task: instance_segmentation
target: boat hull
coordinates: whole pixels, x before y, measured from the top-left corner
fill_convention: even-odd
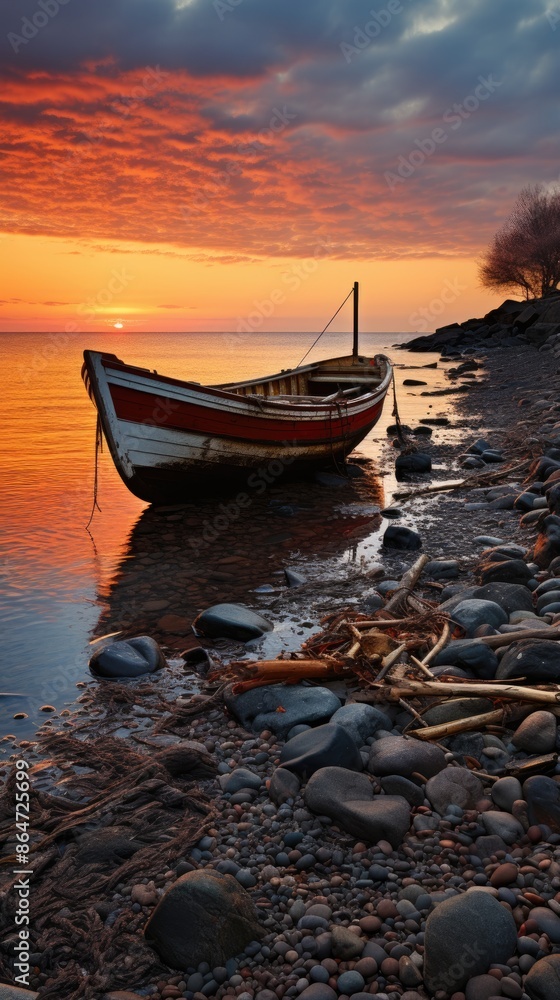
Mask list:
[[[116,468],[128,489],[141,499],[155,504],[187,502],[199,495],[226,487],[262,491],[279,478],[300,476],[322,466],[340,463],[374,426],[380,416],[390,379],[390,367],[376,389],[357,399],[303,404],[277,392],[317,377],[314,365],[265,380],[231,386],[202,386],[169,378],[122,363],[112,356],[85,351],[83,376],[89,393],[96,406]],[[328,370],[321,378],[328,384]]]

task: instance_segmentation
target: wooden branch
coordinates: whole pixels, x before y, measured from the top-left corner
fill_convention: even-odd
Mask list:
[[[417,666],[428,679],[432,681],[435,679],[432,673],[426,666],[424,663],[411,654],[410,653],[410,658],[413,663]]]
[[[560,685],[549,685],[547,690],[510,684],[509,682],[476,682],[456,683],[452,682],[407,680],[398,685],[378,685],[375,681],[370,684],[374,688],[375,700],[392,700],[397,701],[401,698],[407,698],[417,696],[440,697],[475,697],[480,696],[545,704],[560,704]]]
[[[425,666],[433,660],[437,655],[446,645],[451,634],[451,627],[448,621],[446,622],[441,636],[439,640],[425,657],[423,658],[422,663]]]
[[[408,734],[416,738],[424,741],[429,740],[440,740],[459,733],[476,730],[502,721],[504,717],[504,713],[502,709],[494,710],[494,711],[471,717],[440,724],[418,730],[409,730]]]
[[[398,660],[401,655],[406,649],[407,643],[405,642],[383,658],[382,663],[382,668],[376,679],[377,681],[381,680]]]
[[[514,632],[482,637],[475,640],[493,649],[499,648],[524,639],[539,639],[556,640],[560,639],[560,629],[525,629]]]
[[[398,607],[401,602],[414,588],[425,566],[429,561],[429,556],[424,554],[417,559],[407,572],[405,572],[400,582],[399,587],[385,606],[383,610],[387,612],[391,612]]]

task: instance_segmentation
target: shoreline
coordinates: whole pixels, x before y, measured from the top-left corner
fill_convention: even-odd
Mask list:
[[[167,784],[193,817],[157,865],[155,854],[144,857],[136,872],[132,854],[123,879],[113,851],[92,863],[101,869],[88,875],[110,880],[97,888],[106,897],[96,901],[96,917],[85,935],[75,913],[86,914],[82,902],[41,935],[36,952],[54,948],[60,962],[61,935],[76,935],[55,983],[46,971],[30,979],[41,997],[102,997],[127,988],[132,996],[204,998],[234,996],[247,1000],[303,996],[305,1000],[324,1000],[366,994],[410,1000],[439,994],[425,991],[422,980],[426,920],[451,886],[461,898],[478,886],[500,901],[533,945],[491,965],[502,996],[523,997],[523,979],[537,959],[554,952],[560,937],[560,867],[559,834],[547,838],[531,824],[521,837],[474,864],[476,836],[489,836],[480,818],[497,806],[484,794],[467,808],[438,814],[427,796],[411,808],[412,834],[395,846],[382,837],[376,847],[334,827],[333,818],[312,812],[299,789],[279,803],[272,800],[266,785],[275,773],[284,740],[269,731],[250,732],[223,709],[217,697],[205,708],[196,673],[186,675],[176,653],[197,644],[185,633],[164,649],[173,659],[166,678],[150,683],[86,685],[79,718],[69,715],[61,727],[43,726],[40,735],[57,728],[65,737],[50,739],[50,753],[67,767],[39,777],[34,786],[41,795],[43,833],[48,831],[49,795],[70,794],[79,805],[93,792],[78,794],[86,757],[81,756],[77,775],[68,760],[85,752],[92,735],[109,751],[130,738],[148,760],[180,740],[192,741],[190,765]],[[431,482],[481,473],[460,467],[459,455],[480,436],[504,451],[505,465],[542,453],[537,430],[547,411],[546,406],[518,405],[516,394],[541,400],[542,380],[554,408],[559,384],[554,357],[517,344],[516,350],[492,351],[467,393],[452,395],[457,414],[452,427],[419,444],[435,463]],[[204,971],[150,973],[155,957],[141,934],[163,891],[171,889],[178,876],[210,867],[233,877],[252,897],[265,938],[248,946],[232,972],[231,956]],[[488,535],[531,548],[537,530],[519,526],[520,513],[508,504],[474,508],[489,488],[466,488],[403,502],[404,524],[411,515],[422,538],[422,550],[434,560],[457,560],[457,574],[422,583],[414,592],[431,600],[445,585],[468,586],[483,545],[473,552],[474,536]],[[341,593],[341,581],[335,579],[275,597],[275,614],[307,621],[306,610],[312,605],[314,617],[351,599],[356,612],[364,592],[374,592],[378,574],[356,573]],[[75,952],[87,968],[84,945],[93,925],[107,949],[116,948],[108,980],[101,952],[96,956],[92,983],[84,986],[73,966]],[[45,887],[60,864],[69,879],[83,845],[78,835],[69,834],[63,854],[44,860],[44,877],[36,876],[45,908]],[[419,553],[383,550],[385,579],[400,578]],[[168,701],[176,700],[187,686],[187,708],[199,706],[201,715],[170,718]],[[222,786],[242,766],[255,775],[252,785],[223,793]],[[532,929],[530,911],[548,908],[551,926],[548,942],[540,925]],[[116,778],[108,759],[99,756],[101,782],[95,794],[106,795],[103,780]],[[91,829],[115,826],[106,801],[101,814],[91,820]],[[511,864],[516,868],[514,878],[496,888],[495,872]],[[389,441],[382,446],[382,471],[386,471],[397,453]],[[415,905],[420,896],[409,891],[417,886],[434,898],[425,909]],[[188,779],[205,767],[216,767],[223,784],[211,777]],[[132,939],[134,962],[118,971]],[[426,402],[436,411],[445,410],[445,395]],[[21,741],[18,752],[29,757],[35,741]],[[133,754],[122,766],[132,770],[140,765]],[[520,415],[525,423],[513,434],[510,426]],[[410,489],[421,489],[426,477],[418,476]],[[481,470],[499,474],[501,462]],[[239,646],[228,644],[229,655],[239,654]],[[397,711],[389,721],[402,728]],[[67,737],[83,742],[81,752]],[[129,840],[135,824],[127,817]],[[448,994],[461,1000],[463,988]],[[317,629],[302,628],[304,638]],[[477,811],[477,801],[491,804]]]

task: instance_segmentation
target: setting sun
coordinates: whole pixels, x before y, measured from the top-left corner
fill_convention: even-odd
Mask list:
[[[118,321],[114,323],[114,328],[117,329],[123,329],[123,323],[119,321]]]

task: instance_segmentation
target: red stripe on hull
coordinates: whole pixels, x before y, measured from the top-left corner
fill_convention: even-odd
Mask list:
[[[375,423],[381,412],[383,400],[377,400],[369,407],[358,414],[339,417],[338,410],[332,420],[278,419],[264,418],[258,415],[228,413],[220,410],[175,400],[165,400],[155,394],[136,391],[122,386],[110,385],[110,392],[118,419],[181,431],[198,433],[205,437],[209,436],[257,442],[301,444],[337,441],[354,436]]]

